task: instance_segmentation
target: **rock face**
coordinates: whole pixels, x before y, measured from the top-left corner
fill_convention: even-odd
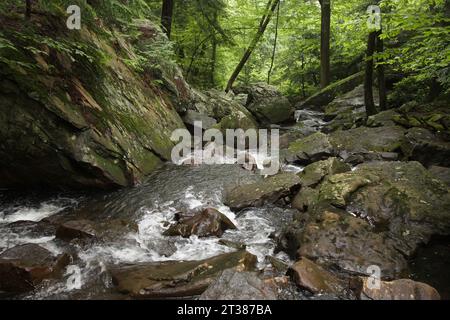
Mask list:
[[[339,95],[350,91],[363,82],[364,76],[364,72],[360,72],[332,84],[313,95],[307,99],[303,101],[296,104],[295,109],[319,109],[327,105],[331,102]]]
[[[55,256],[47,250],[35,244],[26,244],[17,246],[3,252],[0,256],[0,291],[18,293],[32,290],[45,279],[55,277],[60,275],[65,266],[70,263],[70,257],[65,254]]]
[[[344,295],[348,288],[348,283],[327,271],[307,258],[303,258],[294,264],[290,269],[288,273],[296,284],[300,287],[316,294],[327,294]]]
[[[265,179],[260,182],[240,186],[226,193],[225,204],[234,210],[239,210],[248,207],[256,207],[268,202],[273,203],[282,198],[291,195],[293,190],[300,185],[300,178],[296,175],[292,173],[281,173]]]
[[[129,43],[117,33],[112,33],[113,40],[95,33],[84,24],[82,32],[76,33],[76,38],[57,46],[48,44],[65,37],[65,21],[57,21],[44,15],[37,17],[40,30],[53,30],[47,35],[54,38],[42,42],[28,43],[22,38],[17,38],[16,32],[26,32],[2,24],[2,33],[18,50],[1,53],[9,63],[0,63],[0,137],[2,144],[0,151],[0,188],[37,185],[84,188],[108,188],[133,185],[163,162],[170,159],[173,143],[170,139],[172,130],[185,127],[175,109],[175,102],[189,99],[189,89],[177,68],[154,71],[146,70],[146,77],[139,75],[124,63],[124,58],[133,59],[134,54]],[[162,33],[144,32],[138,43],[151,45],[156,39],[162,39]],[[161,81],[160,86],[143,78]],[[35,39],[38,32],[32,31],[30,38]],[[33,46],[37,49],[31,52],[25,48]],[[82,43],[83,47],[76,47],[76,43]],[[130,57],[123,57],[125,51]]]
[[[277,290],[275,286],[271,285],[258,277],[257,273],[253,272],[238,272],[232,269],[228,269],[223,272],[208,288],[200,297],[199,300],[277,300]]]
[[[247,94],[248,96],[246,106],[247,108],[260,123],[267,124],[281,123],[290,119],[293,119],[294,110],[290,102],[287,98],[282,96],[280,92],[275,87],[262,83],[258,83],[250,86],[237,87],[234,91],[240,94]]]
[[[369,278],[364,278],[362,291],[361,292],[360,298],[366,300],[366,299],[377,300],[440,300],[440,295],[434,288],[424,283],[416,282],[409,279],[401,279],[390,282],[380,281],[380,286],[375,288],[369,285],[370,281],[373,281]]]
[[[246,251],[239,251],[237,252],[224,254],[208,259],[199,261],[171,262],[152,263],[119,267],[116,267],[111,270],[113,281],[119,291],[135,298],[154,298],[183,297],[199,295],[203,293],[225,269],[234,269],[240,271],[252,271],[255,267],[257,258]]]
[[[410,257],[420,244],[428,242],[432,235],[445,235],[450,233],[450,196],[447,186],[435,178],[418,162],[374,162],[360,165],[353,171],[329,176],[308,196],[298,200],[298,206],[306,206],[307,212],[294,221],[281,238],[281,246],[294,257],[298,256],[307,257],[325,265],[335,265],[346,271],[363,274],[367,274],[367,268],[372,265],[378,265],[381,269],[383,278],[390,279],[397,277],[405,270],[407,264],[406,257]]]
[[[177,223],[171,226],[164,234],[170,236],[175,236],[179,235],[186,238],[196,234],[199,237],[217,236],[218,237],[222,236],[223,232],[228,229],[236,229],[236,227],[226,216],[215,209],[207,208],[199,213],[189,216],[182,216],[178,219]]]

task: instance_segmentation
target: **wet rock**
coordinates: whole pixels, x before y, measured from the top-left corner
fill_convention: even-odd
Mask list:
[[[292,173],[279,173],[279,174],[269,177],[259,182],[251,184],[243,185],[233,189],[226,194],[225,200],[225,204],[234,210],[239,210],[248,207],[255,207],[263,205],[265,203],[273,203],[292,194],[293,189],[298,188],[300,184],[300,178],[296,175]]]
[[[216,236],[220,238],[225,230],[232,229],[236,229],[236,227],[226,216],[215,209],[211,208],[207,208],[198,213],[197,213],[192,216],[180,216],[176,224],[172,225],[169,229],[164,232],[164,235],[171,236],[181,236],[186,238],[192,235],[196,235],[200,237]]]
[[[371,265],[378,265],[382,271],[382,277],[392,279],[402,274],[406,269],[406,259],[413,254],[419,245],[426,243],[434,235],[450,235],[450,196],[447,186],[435,178],[418,162],[374,162],[360,165],[354,171],[330,176],[319,185],[317,194],[312,193],[308,200],[307,213],[303,214],[301,219],[295,220],[285,231],[279,242],[281,247],[293,257],[300,255],[314,260],[325,265],[334,265],[346,271],[364,274],[368,274],[367,268]],[[301,203],[297,206],[306,206]]]
[[[439,179],[445,183],[450,187],[450,168],[437,166],[432,166],[428,169],[431,174]]]
[[[56,277],[61,275],[62,271],[70,262],[70,256],[63,254],[56,256],[41,246],[34,244],[24,244],[7,250],[0,254],[0,291],[21,293],[32,290],[45,279]]]
[[[280,259],[277,258],[272,256],[266,256],[266,259],[271,265],[274,270],[275,271],[279,273],[285,274],[289,268],[289,265]]]
[[[84,219],[77,220],[61,221],[62,222],[53,221],[57,226],[56,233],[56,237],[62,240],[69,241],[75,240],[75,239],[83,241],[97,240],[106,241],[113,241],[130,232],[136,232],[138,229],[137,223],[121,219],[109,219],[102,221],[96,221]]]
[[[344,295],[348,289],[349,284],[310,260],[306,258],[303,258],[291,266],[288,273],[296,284],[300,287],[309,291],[315,294],[327,294]]]
[[[199,298],[201,300],[277,300],[277,291],[275,286],[268,283],[258,277],[257,273],[253,272],[238,272],[229,268],[223,272],[208,288]]]
[[[326,177],[334,174],[347,172],[351,170],[350,166],[336,158],[333,157],[326,160],[316,162],[309,165],[304,168],[304,169],[299,175],[301,182],[302,187],[313,187],[322,181]]]
[[[305,138],[296,141],[290,144],[287,150],[285,155],[285,159],[289,162],[298,162],[302,164],[307,164],[321,160],[326,159],[334,154],[334,149],[330,142],[328,135],[320,132],[317,132]]]
[[[188,125],[192,127],[194,127],[195,122],[201,122],[202,126],[200,127],[205,130],[212,128],[213,126],[217,124],[217,120],[213,118],[209,117],[198,112],[192,110],[188,110],[183,117],[183,122]]]
[[[70,221],[63,223],[57,228],[56,233],[56,237],[63,240],[70,241],[74,239],[91,239],[97,237],[97,232],[92,222],[88,220],[77,220],[73,221]]]
[[[315,203],[318,196],[319,191],[315,189],[307,187],[305,187],[300,190],[294,198],[292,202],[292,207],[299,210],[303,212],[306,212],[310,206],[311,206]]]
[[[450,167],[450,141],[443,136],[432,132],[423,128],[416,127],[408,130],[406,134],[404,143],[401,146],[402,151],[408,159],[418,161],[427,167],[433,165],[448,167]]]
[[[346,78],[336,82],[332,84],[321,90],[307,99],[303,101],[296,104],[295,107],[297,109],[303,109],[307,108],[314,109],[320,109],[327,105],[331,102],[339,95],[350,91],[363,82],[364,76],[364,72],[360,72]]]
[[[118,291],[129,295],[135,298],[154,298],[183,297],[200,295],[210,286],[223,270],[230,269],[234,269],[238,271],[251,271],[255,268],[257,260],[255,256],[245,251],[237,251],[239,252],[227,253],[211,258],[199,261],[190,261],[178,262],[174,261],[155,263],[148,263],[116,267],[112,267],[111,272],[113,283]]]
[[[369,278],[363,278],[363,287],[360,296],[361,299],[368,300],[366,299],[375,300],[440,300],[440,295],[434,288],[424,283],[418,282],[408,279],[395,280],[390,282],[380,281],[379,287],[374,287],[373,279]]]

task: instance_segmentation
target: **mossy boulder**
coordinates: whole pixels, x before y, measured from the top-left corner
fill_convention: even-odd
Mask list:
[[[351,168],[349,165],[334,157],[313,163],[305,167],[304,169],[299,175],[301,182],[302,187],[309,187],[314,186],[321,182],[324,178],[330,175],[347,172],[351,170]]]
[[[248,207],[255,207],[263,205],[265,203],[274,203],[285,197],[293,195],[294,189],[300,187],[300,178],[293,173],[279,173],[279,174],[269,177],[259,182],[244,185],[234,188],[226,193],[225,204],[234,210],[239,210]]]
[[[401,275],[407,269],[407,259],[413,255],[418,246],[428,242],[433,235],[450,235],[450,194],[447,186],[433,176],[418,162],[372,162],[360,165],[354,171],[332,175],[327,178],[317,187],[315,192],[307,189],[309,197],[303,197],[308,201],[297,200],[306,212],[291,224],[280,239],[280,246],[294,257],[303,256],[327,265],[337,266],[346,272],[352,272],[360,274],[369,274],[368,267],[375,264],[381,268],[383,278],[394,279]]]
[[[284,154],[285,159],[289,162],[298,162],[306,164],[314,162],[321,160],[326,159],[334,154],[334,149],[329,140],[329,136],[320,132],[318,132],[311,135],[293,142],[289,144],[288,148]]]
[[[250,111],[257,120],[264,125],[281,123],[291,119],[293,121],[294,110],[289,100],[280,93],[275,87],[262,83],[258,83],[250,85],[238,87],[233,90],[239,94],[247,94],[246,108]]]

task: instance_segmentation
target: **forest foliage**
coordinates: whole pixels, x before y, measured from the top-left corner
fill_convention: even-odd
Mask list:
[[[404,95],[413,84],[423,89],[421,93],[424,99],[431,89],[438,87],[441,92],[450,92],[450,0],[349,0],[343,1],[331,0],[331,19],[330,58],[332,82],[342,79],[364,68],[368,31],[367,22],[368,18],[367,7],[372,4],[380,5],[382,12],[382,38],[385,44],[385,51],[374,56],[376,63],[383,63],[387,69],[387,74],[395,74],[401,77],[395,99],[408,99]],[[268,0],[175,0],[170,43],[157,41],[152,47],[137,47],[137,59],[127,62],[138,71],[146,67],[146,63],[157,63],[161,58],[178,62],[188,80],[197,87],[224,89],[230,76],[258,29],[261,18],[265,13]],[[236,81],[243,84],[269,81],[288,95],[306,97],[317,91],[320,85],[320,50],[321,8],[318,0],[281,0],[263,36]],[[133,37],[138,31],[133,26],[136,19],[160,20],[163,0],[33,0],[33,10],[50,12],[59,15],[65,15],[64,8],[70,4],[78,4],[82,8],[83,22],[97,27],[101,21],[128,37]],[[11,7],[20,8],[25,6],[25,0],[3,0],[0,4],[0,12],[12,12]],[[0,30],[0,49],[12,46],[2,36]],[[83,54],[82,44],[76,44],[74,51]]]

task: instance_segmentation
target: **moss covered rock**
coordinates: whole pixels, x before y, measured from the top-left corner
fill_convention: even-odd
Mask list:
[[[174,102],[185,95],[181,92],[187,90],[178,71],[169,71],[160,73],[147,70],[138,73],[124,62],[136,59],[129,42],[113,30],[94,30],[85,25],[81,31],[68,34],[64,18],[38,16],[40,29],[29,28],[17,30],[6,23],[2,26],[3,36],[7,38],[16,49],[3,48],[1,54],[3,58],[0,63],[0,136],[2,143],[0,150],[0,187],[12,187],[36,185],[49,185],[53,187],[98,188],[108,188],[133,185],[163,162],[170,159],[173,143],[170,139],[172,130],[185,127],[176,111]],[[150,43],[155,38],[142,39]],[[169,81],[173,88],[168,88]]]

